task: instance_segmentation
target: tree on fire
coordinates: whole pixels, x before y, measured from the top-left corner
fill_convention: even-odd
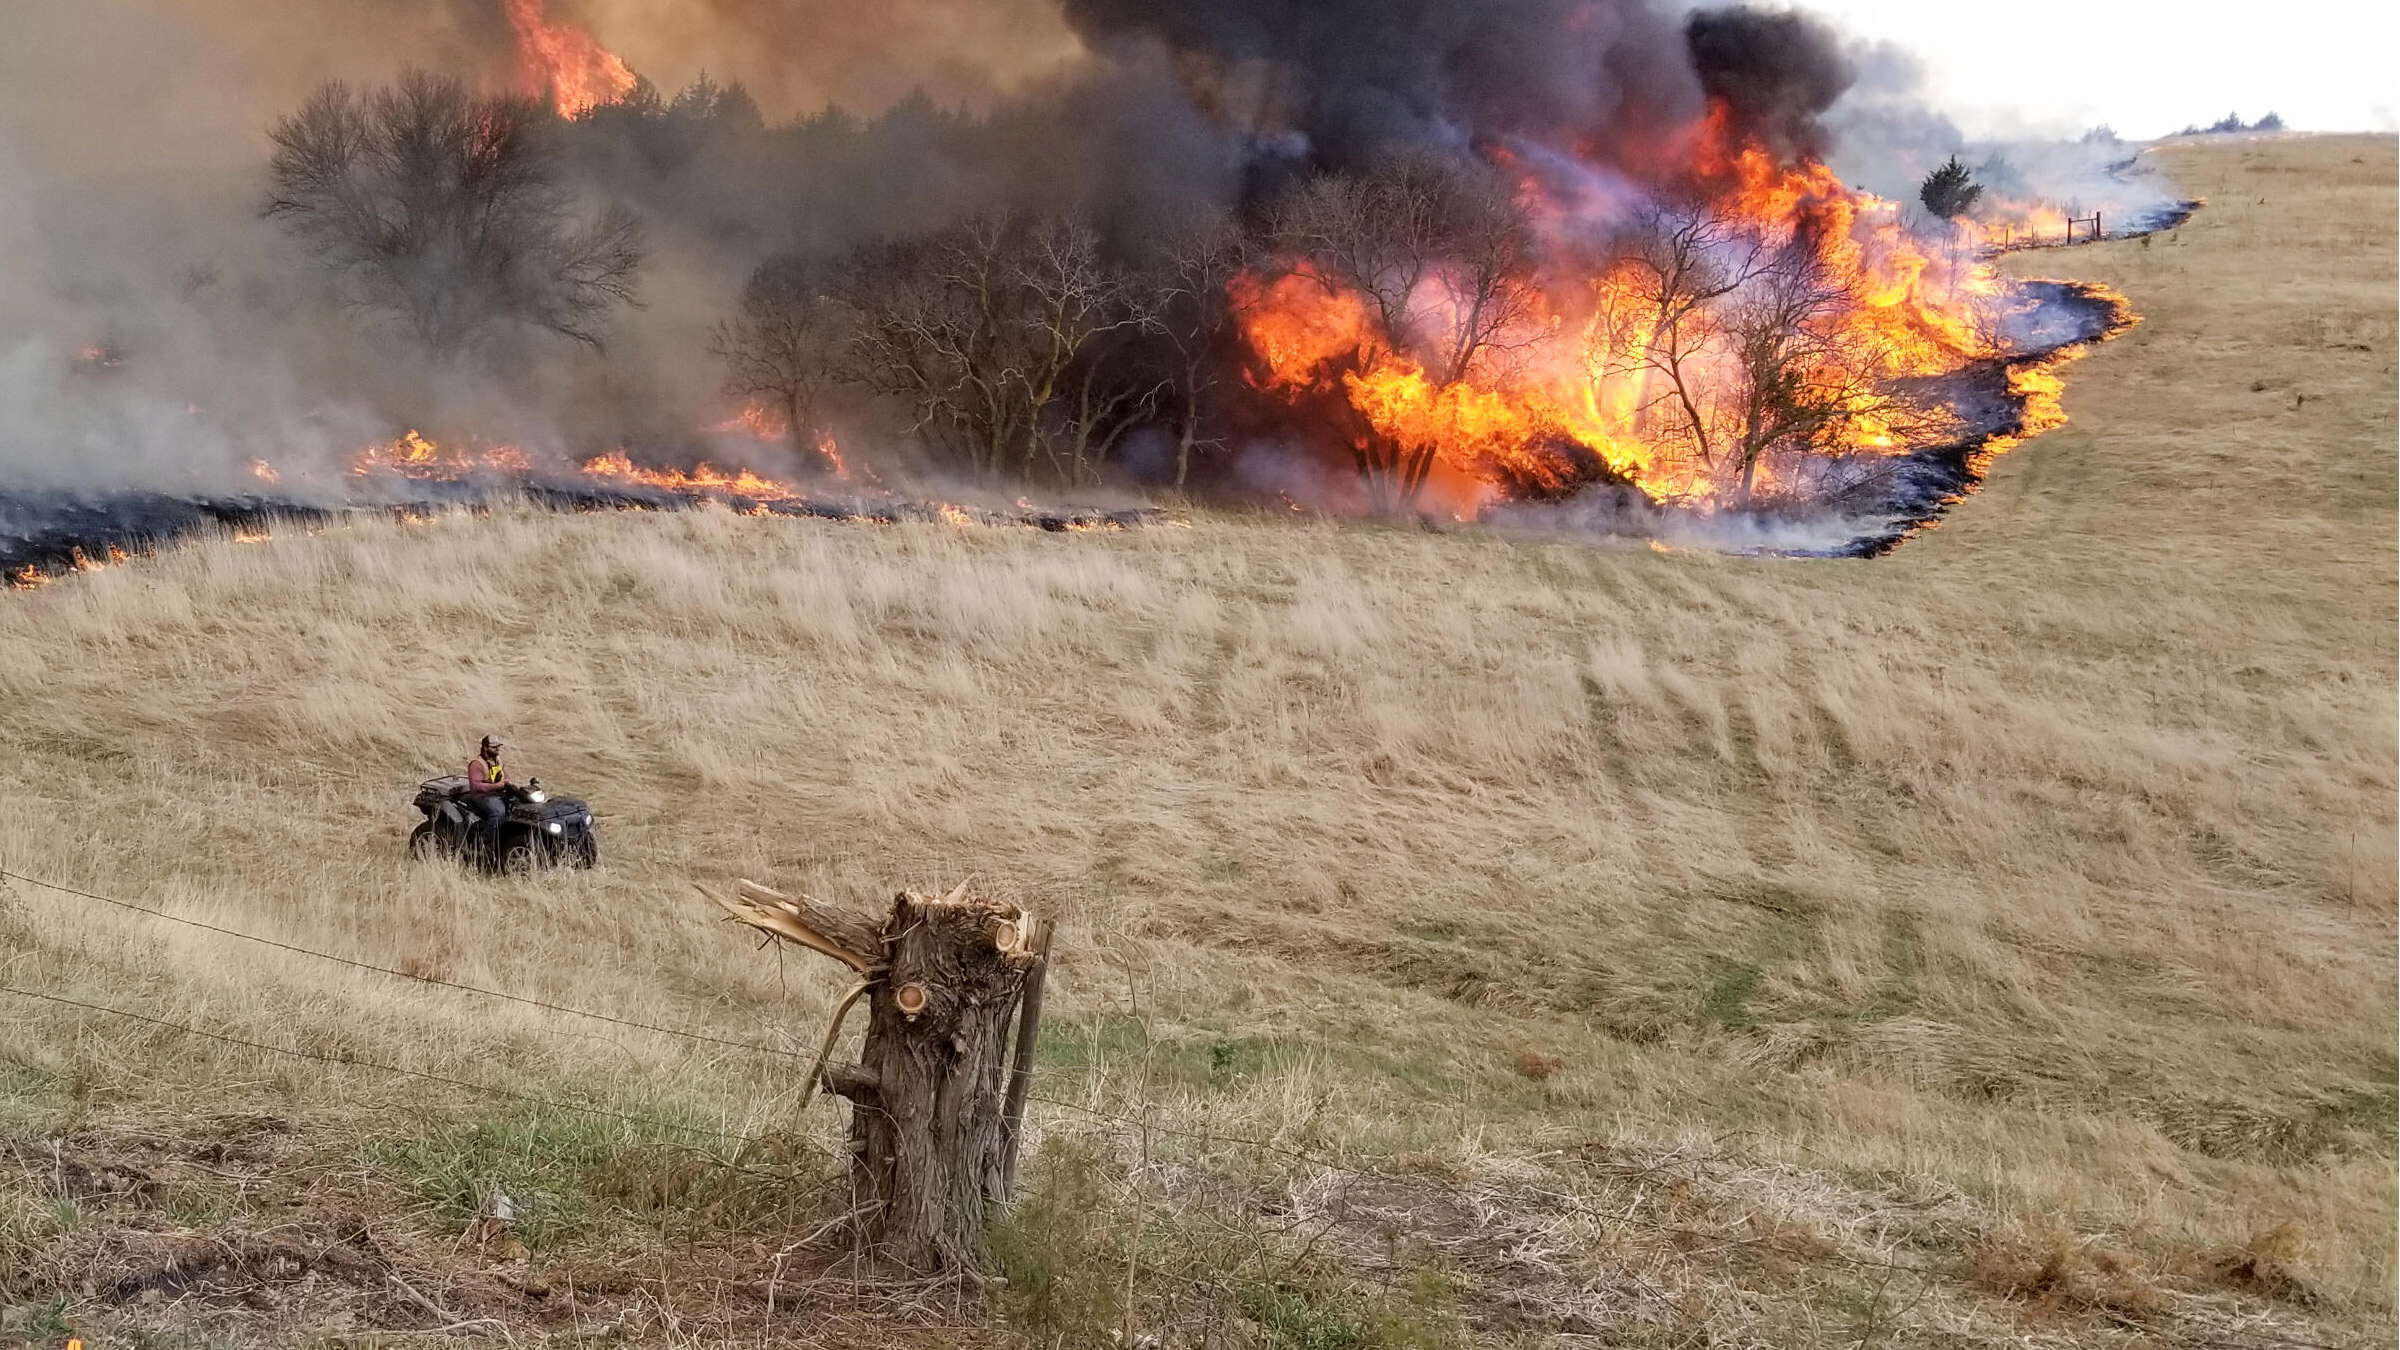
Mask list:
[[[766,401],[780,414],[797,450],[815,446],[825,397],[839,381],[841,357],[849,335],[846,311],[827,294],[829,279],[805,258],[784,254],[760,266],[746,284],[739,312],[715,327],[710,350],[728,365],[725,391],[738,398]]]
[[[1699,469],[1694,478],[1722,484],[1735,505],[1752,503],[1762,466],[1842,450],[1851,434],[1871,420],[1888,432],[1919,427],[1924,415],[1888,388],[1880,344],[1842,324],[1859,303],[1847,278],[1828,262],[1814,230],[1805,223],[1780,241],[1719,206],[1703,203],[1648,208],[1619,245],[1618,260],[1587,344],[1585,363],[1594,381],[1633,379],[1638,429],[1664,447],[1678,448]]]
[[[322,85],[298,111],[272,126],[271,193],[266,210],[351,288],[352,303],[401,317],[431,354],[451,358],[502,324],[523,325],[598,347],[602,320],[614,305],[633,302],[643,248],[638,224],[614,208],[579,224],[573,200],[559,183],[547,134],[552,115],[534,98],[472,93],[456,79],[409,71],[392,87],[363,95],[338,82]]]
[[[1438,391],[1466,381],[1533,313],[1531,230],[1515,198],[1496,173],[1479,161],[1413,153],[1388,156],[1363,174],[1329,173],[1306,180],[1280,203],[1271,223],[1272,242],[1289,267],[1333,291],[1363,296],[1373,315],[1376,338],[1418,363]],[[1352,435],[1360,474],[1379,510],[1403,513],[1414,505],[1435,459],[1434,444],[1399,442],[1362,420]],[[1363,347],[1357,358],[1370,363],[1378,353]]]
[[[1736,478],[1735,504],[1750,504],[1762,462],[1774,451],[1800,453],[1838,449],[1844,434],[1870,415],[1899,413],[1897,402],[1880,391],[1877,373],[1863,364],[1856,340],[1845,341],[1838,320],[1855,302],[1849,288],[1834,274],[1804,230],[1771,254],[1735,295],[1723,321],[1736,372],[1729,389],[1730,452],[1725,467]]]
[[[1721,419],[1707,374],[1727,331],[1716,306],[1751,282],[1765,259],[1763,244],[1722,213],[1704,207],[1676,208],[1660,205],[1641,211],[1624,243],[1616,274],[1619,284],[1603,289],[1603,313],[1591,330],[1584,361],[1595,383],[1623,377],[1636,380],[1638,424],[1667,442],[1684,441],[1703,466],[1714,466],[1717,447],[1712,432]]]

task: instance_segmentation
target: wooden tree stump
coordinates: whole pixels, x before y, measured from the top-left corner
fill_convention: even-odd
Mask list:
[[[868,981],[869,1021],[859,1065],[819,1064],[820,1082],[851,1102],[852,1179],[862,1235],[876,1253],[925,1273],[976,1268],[987,1260],[985,1207],[1003,1196],[1007,1148],[1003,1091],[1009,1074],[1009,1019],[1040,956],[1031,943],[1031,925],[1015,905],[957,891],[940,898],[902,891],[880,923],[852,911],[803,898],[793,899],[745,880],[739,902],[717,901],[745,923],[848,963]]]

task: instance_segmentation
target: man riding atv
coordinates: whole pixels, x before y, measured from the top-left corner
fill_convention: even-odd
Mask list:
[[[462,776],[430,779],[420,785],[413,804],[425,817],[408,838],[412,857],[457,857],[487,870],[521,875],[542,866],[563,865],[590,868],[598,862],[598,845],[591,813],[584,801],[547,794],[537,778],[520,787],[510,779],[501,757],[506,742],[486,735]]]
[[[476,755],[466,763],[466,788],[460,796],[461,803],[478,818],[474,824],[496,856],[499,832],[507,816],[509,780],[500,756],[507,743],[491,735],[482,738]]]

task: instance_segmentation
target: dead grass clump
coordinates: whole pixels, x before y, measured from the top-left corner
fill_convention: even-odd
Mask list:
[[[2184,1098],[2162,1102],[2157,1109],[2161,1132],[2177,1144],[2209,1158],[2258,1161],[2281,1166],[2304,1162],[2338,1143],[2329,1127],[2327,1112],[2281,1110],[2235,1100]]]
[[[2165,1308],[2165,1297],[2151,1275],[2134,1256],[2094,1239],[2080,1237],[2064,1229],[1990,1238],[1978,1244],[1966,1258],[1965,1277],[1975,1287],[2047,1312],[2100,1312],[2135,1318],[2153,1316]]]
[[[1532,1081],[1539,1082],[1549,1079],[1565,1066],[1565,1059],[1530,1048],[1518,1050],[1510,1061],[1512,1069],[1520,1076]]]
[[[2296,1267],[2301,1243],[2298,1229],[2287,1221],[2254,1232],[2246,1241],[2210,1252],[2198,1264],[2198,1272],[2207,1282],[2243,1294],[2306,1307],[2317,1301],[2316,1292]]]

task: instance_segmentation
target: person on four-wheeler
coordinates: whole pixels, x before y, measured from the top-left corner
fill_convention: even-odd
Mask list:
[[[506,742],[487,734],[481,741],[476,755],[466,763],[466,786],[460,801],[478,817],[478,828],[496,854],[499,833],[508,811],[508,789],[512,786],[501,759]]]
[[[433,778],[420,783],[411,803],[423,818],[407,838],[411,857],[459,859],[490,872],[520,876],[546,866],[595,867],[600,856],[590,808],[583,800],[549,793],[536,778],[519,785],[512,780],[502,760],[505,742],[487,735],[462,774]]]

